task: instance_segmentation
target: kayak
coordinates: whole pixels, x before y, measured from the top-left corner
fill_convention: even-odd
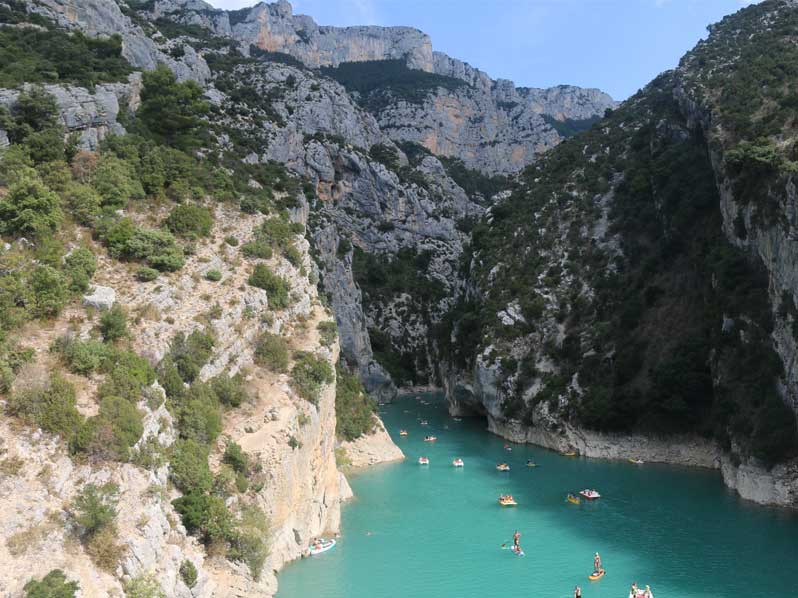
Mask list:
[[[581,504],[581,500],[577,497],[569,494],[567,497],[567,501],[572,504]]]
[[[517,506],[517,502],[511,497],[501,497],[497,500],[501,506]]]
[[[530,461],[528,461],[526,465],[531,468],[539,466],[535,463]]]
[[[600,579],[605,575],[605,571],[606,570],[602,569],[598,572],[595,572],[587,577],[591,581],[595,581]]]
[[[435,436],[428,436],[424,438],[424,442],[435,442],[437,439],[437,437]]]
[[[573,451],[569,451],[565,452],[562,452],[561,455],[567,457],[575,457],[577,456],[577,452]]]
[[[405,430],[400,430],[399,435],[402,436],[408,436],[408,432]]]
[[[629,461],[630,463],[634,464],[641,465],[645,463],[642,459],[634,459],[630,458]]]
[[[458,458],[459,459],[455,459],[452,463],[454,467],[464,467],[464,464],[463,460]]]
[[[499,471],[510,471],[510,467],[507,463],[503,463],[501,464],[497,464],[496,469]]]
[[[639,589],[635,592],[630,591],[629,596],[629,598],[654,598],[654,597],[653,593],[649,591],[649,592],[650,593],[646,594],[645,590]]]
[[[335,539],[326,540],[321,538],[321,542],[318,547],[311,545],[309,552],[310,556],[316,556],[325,552],[333,548],[337,544]]]
[[[429,459],[426,457],[422,457],[419,457],[418,462],[420,465],[429,465]]]

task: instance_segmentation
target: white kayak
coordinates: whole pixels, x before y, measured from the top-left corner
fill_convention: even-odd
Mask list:
[[[336,540],[334,539],[324,540],[326,539],[321,539],[319,546],[313,545],[310,546],[309,551],[310,556],[315,556],[323,553],[332,549],[336,544]]]

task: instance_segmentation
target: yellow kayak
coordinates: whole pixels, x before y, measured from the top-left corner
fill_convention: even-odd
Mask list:
[[[567,497],[567,501],[572,504],[581,504],[581,499],[571,494],[570,493]]]
[[[605,575],[605,571],[606,570],[602,569],[598,572],[595,572],[587,577],[591,581],[595,581],[600,579]]]
[[[564,456],[569,457],[573,457],[577,456],[577,452],[573,451],[569,451],[567,452],[562,452],[561,455]]]

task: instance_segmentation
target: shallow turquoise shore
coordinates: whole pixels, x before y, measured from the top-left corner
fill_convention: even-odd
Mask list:
[[[279,598],[479,598],[497,596],[556,598],[572,597],[575,584],[582,585],[584,598],[626,598],[631,583],[650,584],[656,598],[751,598],[792,595],[798,579],[798,516],[791,512],[751,505],[725,489],[717,472],[661,465],[642,465],[565,457],[537,448],[512,444],[512,452],[505,451],[503,440],[484,431],[484,421],[464,419],[459,423],[449,417],[439,396],[423,395],[428,406],[408,396],[385,408],[383,415],[388,430],[408,457],[406,462],[375,467],[350,479],[357,498],[343,510],[343,535],[333,551],[289,565],[279,576]],[[572,505],[565,501],[566,492],[594,486],[604,497],[597,502]],[[588,582],[593,552],[600,551],[608,574],[599,582]],[[526,557],[518,557],[500,548],[517,528]],[[500,508],[497,495],[510,492],[520,502],[517,508]],[[512,470],[506,474],[494,470],[497,461],[508,461]],[[456,470],[450,461],[461,456],[466,467]],[[431,458],[429,467],[416,464],[420,454]],[[439,436],[435,444],[422,442],[426,433]],[[398,437],[399,428],[408,429],[409,437]],[[539,467],[525,467],[531,457]],[[419,418],[428,420],[429,426],[420,426]]]

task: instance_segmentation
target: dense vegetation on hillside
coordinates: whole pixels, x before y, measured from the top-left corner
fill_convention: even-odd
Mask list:
[[[321,73],[334,79],[343,85],[348,91],[356,93],[362,106],[372,112],[378,112],[397,99],[417,104],[423,102],[434,89],[441,88],[452,90],[468,85],[463,80],[409,68],[404,60],[397,59],[340,63],[339,67],[321,67]]]

